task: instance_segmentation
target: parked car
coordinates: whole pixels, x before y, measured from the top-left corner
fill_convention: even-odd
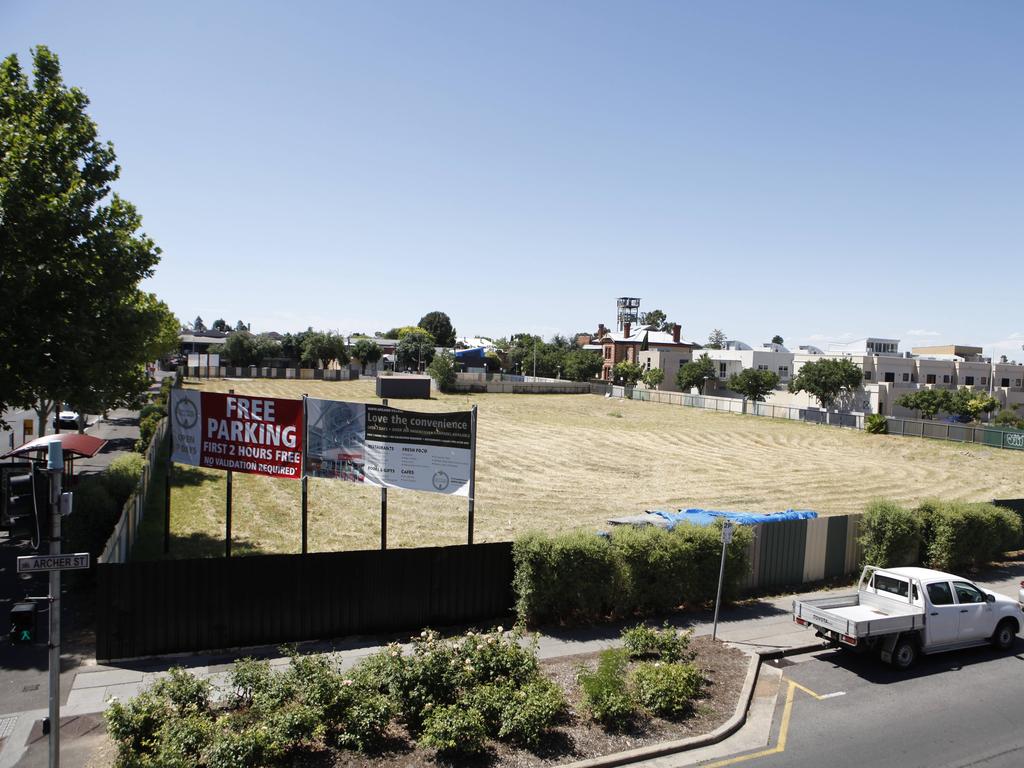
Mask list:
[[[67,429],[76,430],[79,428],[79,412],[68,409],[66,410],[61,410],[54,419],[54,429],[69,430]]]
[[[1024,580],[1022,580],[1020,584],[1020,591],[1019,589],[1018,599],[1021,610],[1024,612]]]
[[[928,654],[990,643],[1003,651],[1011,648],[1024,622],[1024,583],[1019,601],[984,589],[964,578],[939,571],[914,567],[883,569],[868,565],[863,571],[856,594],[793,601],[793,615],[795,623],[816,629],[816,634],[835,646],[879,650],[881,659],[902,670],[912,665],[920,653]]]

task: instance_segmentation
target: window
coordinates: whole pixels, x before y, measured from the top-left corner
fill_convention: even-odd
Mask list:
[[[30,436],[34,435],[34,420],[30,419],[23,419],[23,433],[26,438]]]
[[[903,373],[902,374],[902,382],[906,382],[910,381],[910,374],[906,372],[905,372]]]
[[[612,349],[609,345],[604,348],[604,356],[606,360],[611,359],[612,353]]]
[[[909,585],[908,581],[887,576],[880,574],[873,575],[872,583],[876,592],[886,593],[896,595],[903,598],[907,598]],[[917,599],[918,595],[916,583],[913,588],[913,598]]]
[[[1003,378],[1002,377],[1000,386],[1003,387],[1008,387],[1010,386],[1009,382],[1009,378]]]
[[[768,366],[764,364],[759,364],[758,366],[758,370],[766,371],[768,370]]]
[[[988,381],[987,377],[981,377],[981,384],[982,386],[986,386],[988,385]]]
[[[884,382],[895,383],[895,372],[884,372]]]
[[[779,375],[782,376],[788,375],[789,370],[788,366],[779,366],[778,369]]]
[[[954,603],[952,591],[948,582],[937,582],[926,586],[930,602],[934,605],[949,605]]]
[[[964,582],[955,582],[954,587],[956,594],[958,603],[962,604],[973,603],[982,603],[986,602],[985,595],[977,588],[971,584]]]
[[[726,376],[727,364],[724,362],[720,362],[719,367],[719,374],[720,378],[725,378]]]
[[[1016,387],[1020,387],[1021,385],[1021,379],[1015,379],[1015,383],[1014,386]]]
[[[943,383],[945,384],[949,384],[950,382],[950,375],[946,374],[947,375],[943,375]]]
[[[974,384],[974,377],[972,376],[966,376],[965,379],[965,384],[968,386],[973,386]]]
[[[865,372],[864,370],[864,377],[863,375],[864,380],[868,381],[872,379],[872,373],[870,370],[866,370]]]
[[[935,374],[927,374],[926,377],[926,383],[929,384],[935,384],[936,382],[936,378]]]
[[[682,369],[689,361],[680,359],[679,364],[679,369]]]

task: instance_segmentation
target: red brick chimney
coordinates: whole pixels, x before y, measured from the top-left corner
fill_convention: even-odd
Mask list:
[[[624,338],[628,338],[630,334],[631,324],[630,322],[625,322],[624,325]]]
[[[674,343],[680,343],[680,337],[681,329],[680,325],[677,323],[673,325],[672,335]]]
[[[598,341],[602,339],[606,334],[607,330],[603,323],[598,325],[597,338]]]

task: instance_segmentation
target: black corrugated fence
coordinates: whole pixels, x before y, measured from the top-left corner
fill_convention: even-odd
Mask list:
[[[131,562],[97,565],[96,657],[102,661],[170,653],[233,648],[331,638],[359,634],[418,630],[427,626],[444,626],[503,618],[513,610],[511,542],[463,546],[206,559]]]

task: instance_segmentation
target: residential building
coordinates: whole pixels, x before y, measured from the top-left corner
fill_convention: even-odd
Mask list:
[[[681,339],[681,330],[678,324],[674,325],[671,333],[654,330],[654,326],[641,326],[634,329],[631,322],[626,321],[621,331],[612,331],[600,324],[594,340],[600,344],[603,361],[601,378],[611,382],[614,378],[613,370],[615,365],[623,361],[639,363],[639,353],[653,350],[672,349],[677,350],[684,354],[692,354],[693,350],[699,348],[698,344]],[[665,380],[674,379],[675,373],[665,368]],[[666,358],[666,364],[670,364]]]
[[[781,344],[765,343],[756,349],[741,341],[728,340],[723,349],[702,348],[695,356],[707,355],[715,364],[716,376],[720,386],[732,376],[748,368],[770,371],[778,375],[781,384],[787,384],[793,374],[794,354]]]

